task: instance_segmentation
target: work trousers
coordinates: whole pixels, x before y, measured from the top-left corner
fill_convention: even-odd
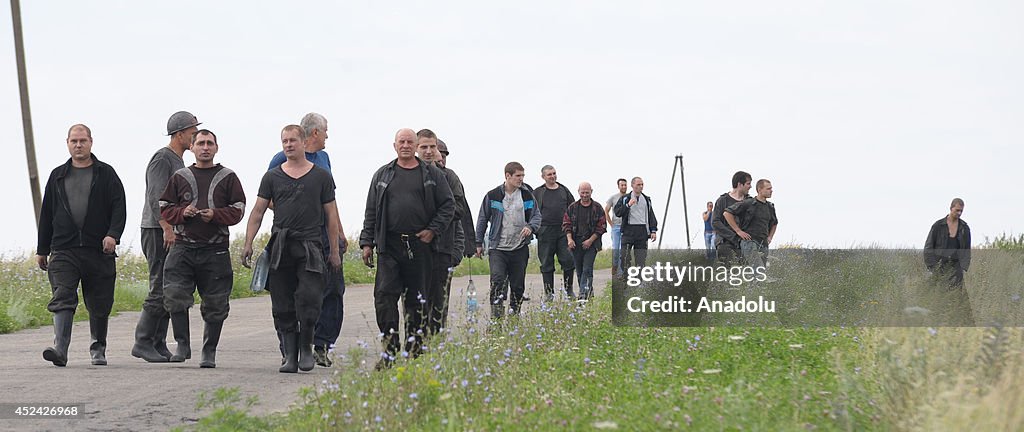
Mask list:
[[[491,249],[488,255],[490,271],[490,302],[492,306],[504,306],[506,286],[510,291],[509,305],[513,313],[519,313],[525,288],[525,278],[526,270],[529,259],[529,250],[527,246],[523,246],[515,250],[507,251]]]
[[[308,267],[320,269],[324,268],[323,257],[318,253],[308,257],[301,241],[288,241],[283,250],[277,268],[269,270],[269,281],[272,288],[270,292],[275,327],[279,333],[290,333],[298,331],[297,325],[314,327],[320,314],[325,279],[323,273],[309,270]],[[307,261],[317,261],[307,266]]]
[[[164,277],[164,269],[168,250],[164,248],[162,228],[141,228],[141,245],[143,254],[147,261],[149,273],[149,290],[146,298],[143,303],[143,309],[157,316],[166,316],[163,297]]]
[[[399,301],[403,302],[406,327],[406,351],[415,352],[421,344],[424,331],[424,318],[427,312],[427,291],[433,260],[433,254],[428,244],[423,243],[413,234],[402,234],[388,233],[385,250],[378,253],[377,267],[374,290],[374,303],[377,323],[380,331],[384,336],[387,352],[394,357],[401,347],[399,336],[400,315],[398,305]]]
[[[85,305],[92,318],[109,318],[114,299],[114,287],[116,276],[115,255],[103,253],[99,248],[78,247],[52,251],[47,271],[52,290],[52,297],[46,309],[53,313],[66,310],[75,311],[79,303],[78,288],[81,284]]]
[[[229,300],[233,285],[233,272],[230,254],[225,245],[196,246],[176,243],[167,255],[164,267],[164,284],[163,297],[165,310],[171,314],[187,311],[194,303],[194,294],[197,289],[202,300],[200,309],[204,321],[212,323],[224,322],[229,312]]]

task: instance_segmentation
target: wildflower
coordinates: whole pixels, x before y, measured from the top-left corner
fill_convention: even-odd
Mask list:
[[[415,393],[410,393],[409,396],[412,399],[416,399],[418,398],[418,394],[414,392]]]
[[[376,416],[374,420],[378,423],[382,421],[382,419],[379,415],[377,416]]]
[[[933,328],[929,327],[927,330],[931,336],[936,336],[937,334],[937,330]]]

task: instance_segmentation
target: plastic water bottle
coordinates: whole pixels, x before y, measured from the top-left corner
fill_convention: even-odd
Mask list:
[[[467,313],[473,314],[477,311],[478,305],[477,295],[475,286],[471,276],[469,282],[467,289],[467,296],[466,303]]]

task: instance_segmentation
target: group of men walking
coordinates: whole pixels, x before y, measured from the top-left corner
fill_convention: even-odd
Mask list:
[[[772,183],[766,179],[759,179],[756,184],[756,196],[752,197],[748,193],[752,185],[752,176],[744,171],[737,171],[732,177],[732,189],[719,197],[715,203],[708,202],[707,209],[702,216],[705,223],[705,242],[708,260],[716,259],[723,264],[744,264],[754,267],[764,267],[767,263],[768,249],[777,229],[778,222],[774,204],[767,200],[772,197]]]
[[[154,154],[146,168],[146,194],[141,227],[142,248],[149,267],[149,292],[136,328],[132,355],[148,362],[184,362],[192,357],[188,314],[195,293],[198,289],[204,326],[200,368],[216,368],[216,351],[229,308],[233,279],[228,227],[239,223],[244,215],[246,199],[240,181],[232,170],[214,162],[219,146],[215,133],[198,127],[200,123],[193,114],[183,111],[172,114],[166,127],[170,142]],[[336,342],[342,322],[342,298],[344,287],[340,255],[345,239],[334,200],[334,185],[324,147],[327,136],[326,118],[313,112],[302,119],[302,125],[288,125],[281,131],[283,153],[276,155],[262,181],[254,211],[250,215],[243,257],[246,265],[252,255],[252,243],[266,209],[276,202],[273,232],[267,252],[271,254],[270,288],[276,327],[281,340],[283,358],[281,372],[312,369],[314,362],[329,367],[328,348]],[[90,316],[92,364],[105,366],[107,323],[113,300],[115,277],[115,248],[124,232],[126,215],[124,187],[114,169],[92,155],[92,131],[79,123],[68,130],[67,144],[71,159],[51,173],[46,186],[40,218],[37,252],[38,267],[48,272],[54,296],[47,308],[54,313],[55,344],[43,352],[44,359],[58,366],[66,366],[74,313],[77,309],[79,284]],[[168,326],[173,330],[177,348],[171,353],[166,343]],[[182,155],[189,148],[197,161],[185,168]]]
[[[504,167],[504,181],[484,196],[474,225],[461,179],[447,164],[448,148],[432,130],[400,129],[393,143],[396,158],[379,168],[370,180],[359,244],[365,265],[377,267],[374,291],[375,315],[384,348],[378,368],[388,367],[400,353],[416,357],[425,349],[424,339],[446,327],[452,273],[464,257],[489,255],[491,316],[499,320],[508,311],[517,315],[525,298],[525,276],[531,239],[536,235],[546,302],[555,299],[555,259],[562,269],[562,286],[566,297],[574,300],[574,272],[582,301],[593,294],[593,264],[610,219],[614,252],[614,272],[646,262],[647,242],[657,239],[658,222],[641,178],[617,181],[619,192],[603,206],[592,199],[592,185],[583,181],[577,189],[579,200],[559,179],[551,164],[540,169],[544,184],[534,189],[524,184],[525,168],[515,161]],[[171,116],[167,123],[168,145],[156,151],[146,167],[146,197],[141,228],[143,252],[150,267],[150,289],[136,327],[132,355],[148,362],[184,362],[192,357],[188,312],[198,289],[204,326],[200,368],[215,368],[217,347],[228,312],[233,279],[228,228],[243,220],[246,200],[239,178],[230,169],[214,162],[219,147],[215,133],[202,128],[196,116],[182,110]],[[272,232],[267,248],[272,311],[282,354],[281,372],[309,371],[317,364],[330,367],[329,351],[338,338],[343,320],[344,279],[340,257],[348,245],[338,213],[329,157],[326,153],[327,119],[311,112],[297,125],[286,125],[281,132],[282,151],[272,158],[247,223],[242,265],[251,266],[253,243],[267,209],[274,209]],[[49,272],[54,297],[48,308],[54,313],[55,343],[42,354],[57,366],[65,366],[79,282],[90,314],[92,363],[105,364],[107,318],[113,301],[114,251],[125,226],[124,189],[114,169],[93,156],[91,131],[83,124],[70,128],[67,141],[71,159],[51,173],[44,197],[37,250],[39,266]],[[771,185],[766,180],[758,181],[758,197],[746,199],[751,177],[741,171],[733,178],[733,191],[721,197],[714,215],[719,257],[765,253],[777,223],[771,203]],[[196,163],[185,168],[183,158],[185,149],[192,150]],[[165,343],[169,327],[177,344],[173,353]],[[402,318],[406,337],[400,338]]]

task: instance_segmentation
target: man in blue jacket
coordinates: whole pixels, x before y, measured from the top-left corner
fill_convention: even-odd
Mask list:
[[[114,286],[116,277],[115,248],[125,227],[126,213],[124,188],[114,169],[109,165],[98,160],[91,152],[92,142],[91,131],[86,125],[76,124],[70,128],[66,142],[71,158],[65,163],[52,171],[46,185],[39,218],[37,253],[37,263],[40,269],[47,271],[52,288],[52,297],[47,307],[54,315],[54,346],[43,350],[42,357],[60,367],[66,367],[74,315],[79,301],[77,292],[80,284],[90,318],[90,329],[92,340],[90,347],[92,365],[107,365],[105,355],[108,320],[114,298]]]
[[[492,318],[497,319],[504,317],[504,293],[507,282],[510,286],[511,296],[509,304],[513,314],[519,314],[525,288],[525,275],[529,257],[529,243],[541,224],[541,215],[537,208],[533,193],[523,185],[525,169],[519,162],[509,162],[504,168],[505,182],[486,194],[480,207],[476,229],[476,257],[482,257],[488,223],[491,230],[486,235],[490,269],[490,297]]]

